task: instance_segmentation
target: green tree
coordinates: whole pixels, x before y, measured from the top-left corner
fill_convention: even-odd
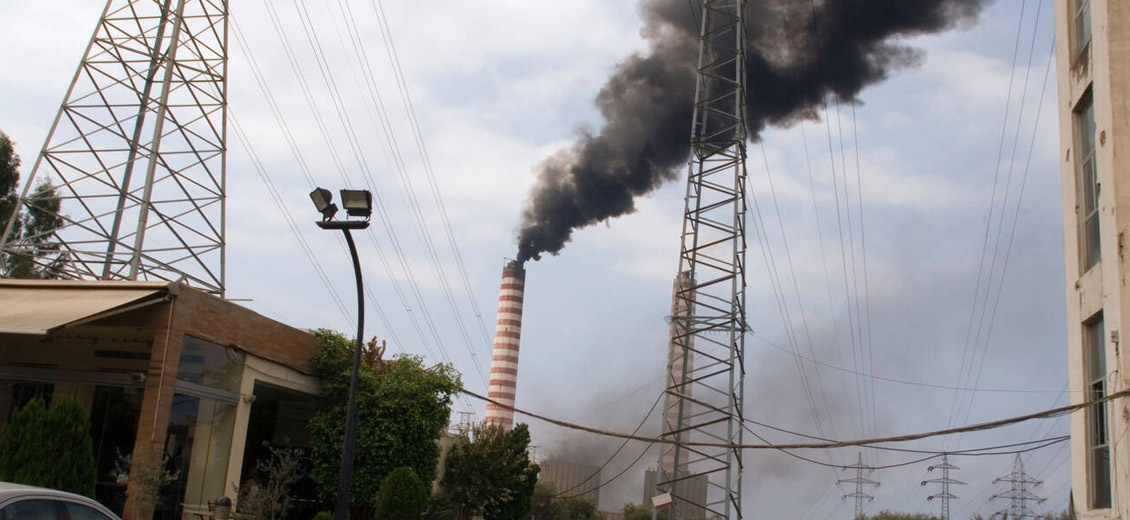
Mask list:
[[[24,210],[17,215],[10,238],[23,239],[26,243],[26,254],[14,255],[0,253],[0,274],[14,278],[58,278],[66,259],[61,253],[59,243],[53,240],[54,232],[65,222],[60,215],[61,202],[56,188],[45,180],[35,187],[28,199]],[[21,161],[14,149],[14,145],[6,134],[0,131],[0,235],[2,235],[12,215],[19,209],[19,198],[16,191],[19,182],[19,168]]]
[[[447,363],[425,368],[421,357],[401,356],[391,360],[383,360],[384,349],[373,340],[364,352],[358,387],[358,428],[350,508],[353,520],[373,519],[375,498],[382,482],[395,467],[410,467],[425,484],[433,480],[440,452],[438,441],[447,426],[452,398],[461,386],[458,373]],[[338,333],[322,329],[315,334],[322,351],[313,363],[322,380],[323,400],[328,405],[310,420],[313,466],[311,474],[322,496],[328,499],[335,495],[338,480],[354,342]]]
[[[76,399],[63,398],[48,410],[42,400],[34,399],[12,415],[0,436],[0,480],[62,490],[93,497],[97,475],[88,413]]]
[[[622,510],[624,516],[624,520],[651,520],[652,508],[646,504],[633,504],[629,503],[624,506]],[[657,520],[668,520],[668,509],[664,508],[659,510],[656,515]]]
[[[869,516],[867,515],[862,515],[856,519],[859,520],[942,520],[940,517],[921,513],[914,514],[899,512],[895,512],[887,510],[884,510],[876,515]]]
[[[533,496],[532,516],[538,520],[601,520],[602,516],[597,508],[596,504],[591,501],[580,496],[560,496],[557,492],[554,483],[538,481],[534,489]]]
[[[375,504],[376,518],[380,520],[420,520],[428,500],[428,491],[423,483],[412,469],[408,467],[401,467],[392,471],[383,482],[376,496]]]
[[[533,496],[540,468],[530,460],[528,450],[530,439],[528,428],[525,424],[518,423],[510,432],[494,425],[486,425],[473,431],[472,435],[458,438],[448,453],[444,477],[442,482],[443,492],[460,511],[459,517],[463,518],[475,514],[481,514],[485,520],[521,520],[526,518],[532,508]]]

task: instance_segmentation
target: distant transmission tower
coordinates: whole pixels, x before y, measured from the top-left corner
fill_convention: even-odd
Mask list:
[[[660,456],[657,489],[671,494],[670,519],[679,520],[695,517],[741,518],[742,469],[740,445],[743,439],[744,339],[747,328],[745,303],[746,211],[745,34],[745,0],[702,0],[698,69],[684,217],[669,350],[662,438],[673,441]],[[711,443],[717,446],[703,446],[695,443]]]
[[[929,483],[934,483],[941,484],[941,492],[927,497],[927,500],[939,499],[941,502],[941,516],[942,520],[949,520],[950,516],[950,500],[960,498],[950,492],[950,485],[963,485],[966,483],[950,478],[950,470],[956,470],[961,468],[948,463],[948,454],[943,454],[942,463],[938,465],[928,467],[928,471],[932,471],[939,468],[942,472],[942,477],[937,479],[924,480],[920,485],[925,486]]]
[[[50,237],[29,237],[20,232],[14,215],[0,230],[0,248],[7,253],[39,262],[35,246],[45,241],[60,244],[65,265],[61,274],[67,278],[143,280],[183,280],[207,292],[224,295],[227,72],[227,0],[109,0],[21,195],[21,205],[30,206],[28,194],[37,175],[55,183],[61,203],[62,226]]]
[[[1007,520],[1022,520],[1026,518],[1036,519],[1040,517],[1029,507],[1029,503],[1043,503],[1047,498],[1040,497],[1031,492],[1029,488],[1041,485],[1042,481],[1035,480],[1026,473],[1020,455],[1018,453],[1015,458],[1011,473],[1005,476],[994,480],[994,484],[1001,483],[1006,483],[1010,485],[1010,489],[1008,493],[991,495],[991,499],[1007,499],[1011,502],[1007,508],[996,513],[995,516],[1007,515]]]
[[[854,484],[854,492],[843,495],[842,499],[854,498],[854,514],[853,519],[859,519],[863,514],[863,500],[872,501],[874,497],[864,491],[864,486],[872,486],[879,487],[880,483],[864,477],[864,473],[873,471],[872,467],[863,464],[861,452],[857,458],[857,463],[846,468],[851,469],[855,469],[855,478],[837,480],[837,484],[847,483]]]

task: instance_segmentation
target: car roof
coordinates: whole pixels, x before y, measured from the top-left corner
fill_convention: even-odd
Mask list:
[[[112,518],[118,518],[103,506],[97,502],[87,497],[67,492],[46,488],[25,485],[5,482],[0,482],[0,506],[11,500],[21,498],[37,498],[60,499],[77,502],[94,507],[106,514],[110,514]]]

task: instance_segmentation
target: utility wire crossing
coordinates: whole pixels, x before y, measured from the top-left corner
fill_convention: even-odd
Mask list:
[[[1035,419],[1045,418],[1068,414],[1087,407],[1121,398],[1130,396],[1130,390],[1123,390],[1097,399],[1019,416],[947,429],[887,437],[818,443],[766,444],[732,444],[685,441],[680,442],[685,446],[709,447],[735,449],[830,449],[884,443],[908,441],[967,432],[988,430]],[[503,404],[464,388],[461,392],[471,397],[502,407],[510,409],[517,413],[563,427],[609,437],[661,444],[674,444],[676,440],[655,438],[617,432],[590,427],[556,419]]]

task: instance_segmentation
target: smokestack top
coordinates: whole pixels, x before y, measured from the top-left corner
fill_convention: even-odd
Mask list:
[[[517,260],[512,260],[507,262],[503,270],[503,277],[513,277],[524,281],[525,273],[524,262]]]

